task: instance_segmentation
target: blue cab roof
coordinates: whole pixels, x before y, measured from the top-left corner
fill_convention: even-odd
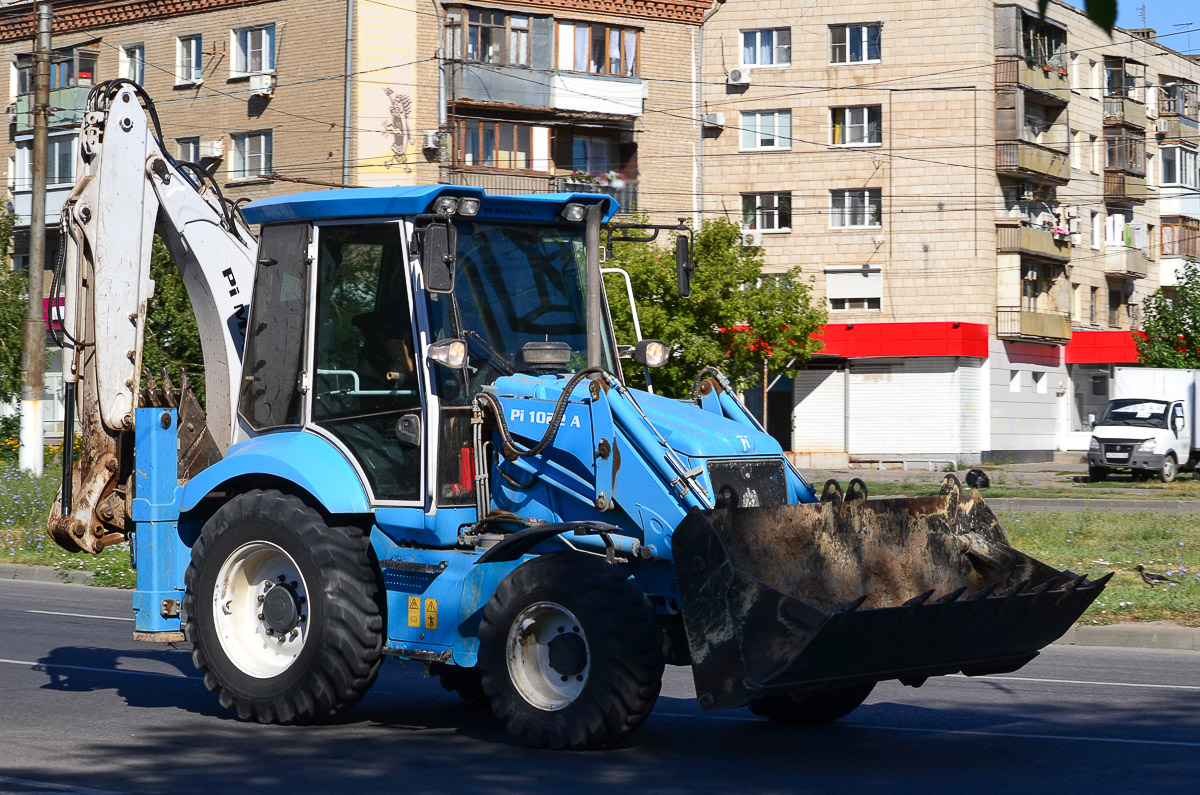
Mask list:
[[[608,222],[618,210],[618,202],[604,194],[564,193],[548,193],[521,195],[489,195],[482,188],[454,185],[428,185],[337,189],[295,193],[256,200],[241,207],[246,220],[252,224],[368,218],[396,218],[429,212],[435,200],[444,195],[480,198],[479,218],[514,221],[547,222],[558,220],[563,207],[570,202],[589,204],[607,203],[603,221]]]

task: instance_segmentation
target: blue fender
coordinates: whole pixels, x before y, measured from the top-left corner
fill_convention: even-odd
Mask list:
[[[370,513],[371,505],[367,493],[354,467],[332,443],[314,434],[296,430],[271,433],[231,446],[225,458],[204,470],[184,485],[180,511],[190,511],[210,492],[230,480],[246,475],[264,475],[288,481],[313,496],[326,511],[333,514]]]

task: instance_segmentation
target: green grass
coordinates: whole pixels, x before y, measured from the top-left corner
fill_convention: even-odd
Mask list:
[[[48,462],[45,476],[37,478],[8,462],[0,462],[0,562],[57,567],[60,571],[78,570],[94,572],[92,585],[131,588],[135,587],[135,576],[130,566],[128,544],[121,544],[110,547],[100,554],[70,553],[57,546],[46,533],[46,523],[59,486],[56,462]]]
[[[1169,620],[1190,626],[1200,626],[1200,514],[1167,514],[1151,512],[1119,513],[1016,511],[996,512],[1014,547],[1048,564],[1096,578],[1112,570],[1117,573],[1102,595],[1081,618],[1082,623],[1113,623],[1126,620],[1146,621]],[[1173,577],[1177,584],[1152,587],[1143,582],[1135,567],[1141,562],[1148,570]]]
[[[1156,481],[1132,481],[1127,478],[1092,483],[1074,473],[1059,473],[1051,485],[1036,485],[1005,473],[992,474],[991,487],[983,492],[984,498],[1007,497],[1019,497],[1041,499],[1054,498],[1140,500],[1200,500],[1200,482],[1191,478],[1167,484]],[[942,477],[930,472],[929,477],[919,481],[871,481],[868,474],[865,478],[871,496],[929,496],[938,494]]]

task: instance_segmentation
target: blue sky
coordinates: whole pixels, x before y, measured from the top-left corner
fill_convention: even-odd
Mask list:
[[[1154,28],[1164,44],[1180,52],[1200,53],[1200,4],[1195,0],[1118,0],[1118,26],[1125,28],[1143,28],[1140,9],[1144,4],[1146,11],[1146,27]],[[1067,0],[1081,9],[1085,6],[1085,0]],[[1192,28],[1176,27],[1177,23],[1193,23]]]

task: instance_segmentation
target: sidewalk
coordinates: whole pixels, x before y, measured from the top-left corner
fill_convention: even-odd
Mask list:
[[[1200,628],[1183,627],[1169,622],[1150,622],[1098,626],[1088,625],[1076,625],[1055,643],[1071,645],[1183,650],[1200,651]],[[90,572],[69,571],[61,572],[51,567],[10,564],[0,564],[0,579],[24,580],[42,582],[87,584],[93,576]]]

